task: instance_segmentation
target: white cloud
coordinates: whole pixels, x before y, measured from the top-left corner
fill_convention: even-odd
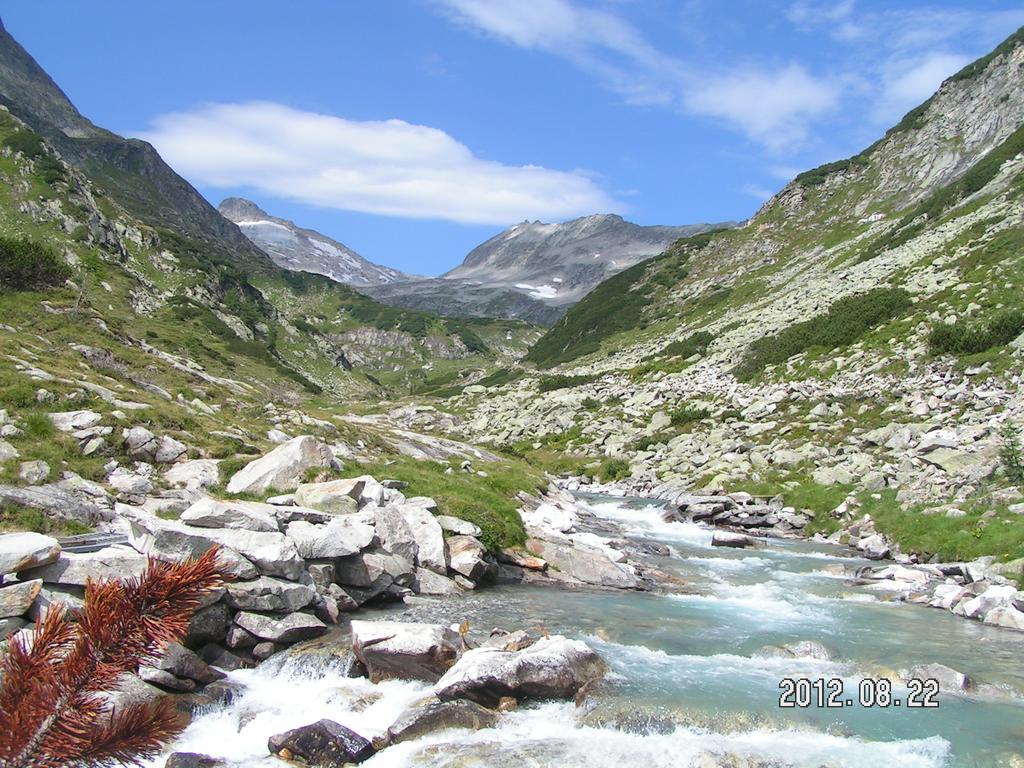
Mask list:
[[[724,119],[755,140],[774,150],[781,150],[801,144],[807,139],[808,123],[813,119],[833,109],[838,102],[839,86],[813,77],[800,65],[792,64],[774,71],[743,70],[710,80],[693,88],[686,96],[686,103],[691,111]]]
[[[188,111],[159,116],[141,137],[151,142],[173,167],[198,185],[222,188],[246,188],[279,198],[327,208],[420,219],[439,219],[468,224],[504,225],[526,219],[559,220],[593,212],[623,209],[583,171],[560,171],[537,166],[513,166],[477,157],[470,149],[439,129],[397,121],[355,121],[298,110],[274,103],[252,102],[237,104],[210,104]]]
[[[931,96],[945,79],[958,71],[970,61],[969,57],[946,53],[932,53],[916,59],[895,61],[889,64],[882,79],[882,90],[872,114],[879,123],[889,124],[899,120],[905,113]]]
[[[753,184],[744,184],[739,191],[763,201],[771,198],[776,193],[773,190]]]
[[[795,63],[778,67],[723,70],[717,72],[701,71],[682,58],[662,53],[623,17],[608,10],[586,6],[566,0],[434,0],[457,21],[511,44],[560,56],[598,77],[606,87],[625,96],[631,103],[666,106],[683,112],[721,119],[751,139],[774,150],[798,144],[807,137],[809,122],[835,105],[839,84],[815,76]],[[849,0],[841,5],[853,7]]]

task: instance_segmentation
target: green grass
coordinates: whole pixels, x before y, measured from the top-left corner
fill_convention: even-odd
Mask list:
[[[498,387],[519,380],[524,376],[524,372],[520,369],[515,369],[501,368],[477,381],[476,384],[487,387]]]
[[[0,508],[0,531],[6,532],[23,531],[29,531],[59,537],[81,534],[91,532],[91,528],[75,521],[55,521],[47,517],[41,510],[15,505],[5,505]]]
[[[928,336],[929,351],[935,355],[945,354],[966,355],[981,353],[995,347],[1006,345],[1024,332],[1024,311],[1017,309],[999,311],[990,317],[974,321],[959,322],[952,325],[941,323],[934,325]]]
[[[941,561],[964,561],[992,555],[1003,561],[1024,557],[1024,516],[1009,513],[1004,507],[992,506],[982,499],[958,506],[967,513],[964,517],[947,518],[944,514],[925,514],[918,508],[903,510],[896,500],[895,491],[887,490],[879,494],[880,499],[874,499],[869,495],[864,497],[861,512],[870,514],[876,523],[876,528],[898,544],[903,552],[916,553],[926,558],[936,554]],[[989,519],[984,518],[983,514],[990,511],[996,514]]]
[[[769,477],[762,477],[762,481],[745,486],[745,490],[756,496],[770,496],[781,495],[786,506],[791,506],[799,512],[810,511],[814,516],[804,531],[808,535],[819,533],[827,535],[839,529],[841,523],[829,514],[850,495],[853,486],[843,485],[821,485],[815,482],[807,475],[792,473],[769,473]],[[791,487],[787,487],[792,483],[796,483]]]
[[[865,332],[898,316],[910,306],[910,296],[904,289],[883,287],[860,295],[843,298],[834,302],[827,313],[789,327],[774,335],[757,340],[751,344],[734,373],[740,380],[750,380],[768,366],[784,362],[794,355],[815,348],[830,350],[851,344],[860,338]]]
[[[491,550],[522,545],[525,541],[525,533],[518,510],[521,505],[514,496],[521,491],[533,494],[546,487],[547,482],[543,475],[522,461],[513,460],[475,464],[475,468],[487,472],[487,478],[461,471],[455,461],[453,473],[444,474],[449,465],[400,457],[388,462],[354,464],[346,467],[346,475],[369,474],[380,480],[397,479],[410,484],[402,491],[408,496],[429,496],[438,503],[440,513],[457,517],[478,525],[482,531],[481,542]]]
[[[687,404],[679,408],[669,412],[672,427],[679,427],[688,425],[710,417],[711,413],[707,408]]]
[[[623,459],[618,459],[608,458],[601,462],[600,466],[592,473],[603,483],[609,483],[624,479],[631,475],[629,463]]]

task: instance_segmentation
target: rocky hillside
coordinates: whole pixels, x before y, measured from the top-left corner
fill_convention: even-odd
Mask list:
[[[464,433],[530,453],[563,446],[594,474],[603,467],[633,490],[680,488],[781,490],[820,515],[814,524],[827,531],[865,507],[908,545],[929,552],[989,548],[989,555],[1024,557],[1024,527],[1010,509],[1020,502],[1020,482],[1000,457],[1007,425],[1024,421],[1021,368],[1024,331],[1021,278],[1024,270],[1024,92],[1020,88],[1024,35],[1019,31],[992,53],[947,80],[936,94],[861,154],[799,175],[741,227],[682,239],[657,258],[613,276],[575,306],[531,350],[527,359],[551,374],[511,373],[499,387],[470,389],[450,406],[473,416]]]
[[[298,227],[294,222],[272,216],[251,201],[240,198],[227,198],[220,203],[218,210],[224,217],[235,223],[248,238],[272,258],[277,265],[286,269],[323,275],[337,282],[358,287],[413,280],[413,277],[396,270],[373,264],[348,247],[315,231]]]
[[[547,325],[556,321],[564,312],[606,278],[661,253],[675,240],[727,225],[640,226],[624,220],[620,215],[592,215],[560,224],[523,222],[497,235],[471,251],[461,265],[436,280],[411,283],[394,283],[371,289],[372,295],[385,303],[457,316],[487,316],[512,317]]]

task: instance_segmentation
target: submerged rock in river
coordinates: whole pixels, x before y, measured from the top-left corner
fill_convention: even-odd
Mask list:
[[[338,768],[348,763],[359,763],[365,761],[374,754],[375,750],[369,741],[353,731],[333,721],[324,719],[310,725],[300,727],[271,737],[268,741],[268,748],[270,752],[285,759],[299,759],[311,765]]]

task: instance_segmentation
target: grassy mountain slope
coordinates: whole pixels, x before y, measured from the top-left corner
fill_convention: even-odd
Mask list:
[[[788,495],[788,500],[825,516],[816,522],[825,531],[862,507],[913,541],[949,541],[947,556],[987,553],[1024,558],[1022,521],[1004,510],[1022,495],[999,461],[1001,426],[1024,420],[1021,361],[1024,350],[1024,147],[1023,34],[1019,31],[992,53],[947,80],[936,94],[861,154],[799,175],[739,228],[679,240],[663,254],[607,281],[567,313],[530,351],[526,360],[556,375],[521,372],[519,377],[451,401],[449,406],[472,417],[465,434],[538,455],[554,447],[571,455],[552,461],[593,473],[610,460],[624,463],[615,473],[643,492],[663,488],[727,488]],[[1005,527],[1003,538],[985,532],[994,520]],[[949,535],[926,536],[940,518]],[[942,504],[963,506],[947,521]]]

